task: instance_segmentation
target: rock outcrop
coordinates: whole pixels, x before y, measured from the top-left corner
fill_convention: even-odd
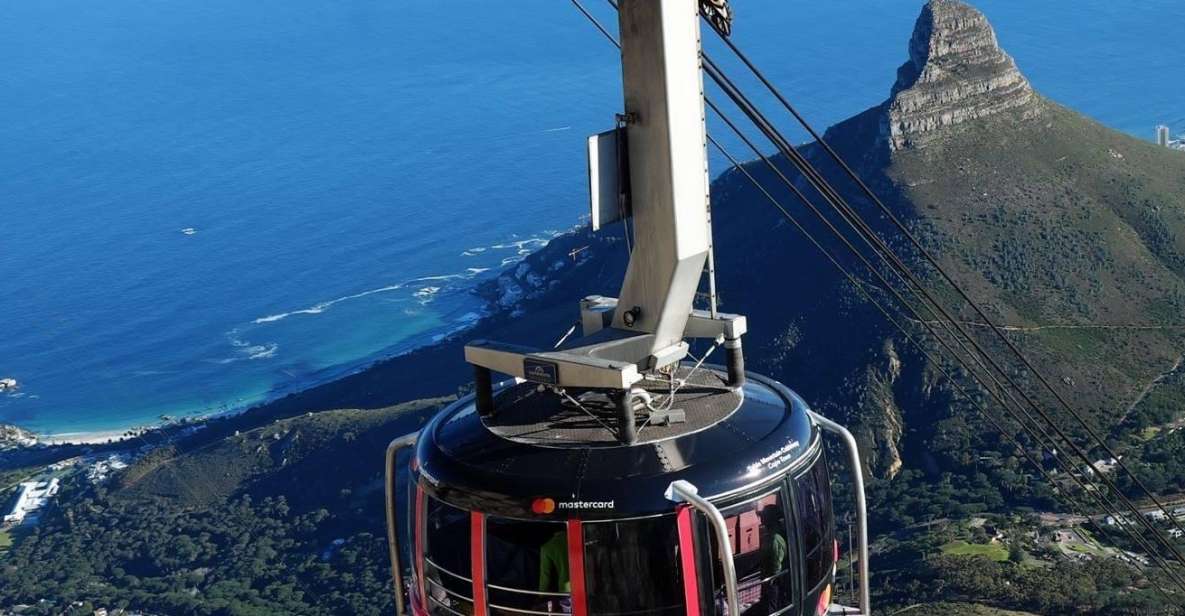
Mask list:
[[[35,446],[38,442],[37,437],[32,433],[13,425],[0,424],[0,451],[17,448]]]
[[[892,151],[923,147],[941,138],[943,133],[963,123],[1012,110],[1024,117],[1034,117],[1040,113],[1040,100],[1011,57],[1000,48],[993,28],[982,13],[959,0],[929,0],[917,21],[909,49],[910,58],[898,71],[898,77],[887,105],[889,110],[882,126],[882,135]]]

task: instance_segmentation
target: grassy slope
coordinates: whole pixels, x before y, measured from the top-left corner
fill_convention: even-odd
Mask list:
[[[928,148],[897,153],[886,173],[902,192],[916,224],[947,266],[996,320],[1014,326],[1046,328],[1009,333],[1038,365],[1046,369],[1074,404],[1095,416],[1104,427],[1111,427],[1146,385],[1173,364],[1185,347],[1185,156],[1108,129],[1064,107],[1045,101],[1042,117],[1026,122],[1005,115],[980,123]],[[1052,325],[1162,326],[1158,329],[1048,328]]]
[[[1035,616],[1030,613],[998,609],[985,606],[962,603],[943,602],[938,604],[922,605],[909,608],[903,608],[890,613],[914,616]]]
[[[288,418],[204,444],[188,452],[163,451],[140,461],[120,477],[116,494],[124,498],[166,498],[183,507],[201,507],[245,492],[256,496],[285,495],[292,504],[312,506],[344,489],[362,487],[381,478],[384,447],[393,438],[418,428],[426,417],[425,410],[435,408],[448,399],[428,399],[376,410],[346,410],[328,411]]]
[[[1004,545],[996,543],[990,544],[973,544],[962,541],[954,541],[941,547],[943,553],[955,556],[982,556],[998,562],[1002,562],[1008,560],[1009,555],[1007,549]]]

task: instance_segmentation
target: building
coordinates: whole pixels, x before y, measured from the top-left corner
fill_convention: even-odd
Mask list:
[[[15,525],[20,524],[30,519],[29,515],[43,507],[49,499],[56,495],[60,487],[58,478],[53,478],[47,481],[33,481],[20,484],[20,492],[12,509],[3,519],[3,523]]]
[[[1156,140],[1157,144],[1163,147],[1169,147],[1170,142],[1171,140],[1169,127],[1164,125],[1158,125],[1156,128]]]

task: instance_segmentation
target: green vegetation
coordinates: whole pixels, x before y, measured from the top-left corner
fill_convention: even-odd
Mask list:
[[[1063,394],[1107,430],[1113,427],[1139,391],[1175,361],[1182,346],[1182,316],[1185,312],[1185,211],[1179,200],[1185,192],[1185,157],[1106,128],[1052,102],[1044,100],[1042,116],[1031,121],[1004,115],[980,122],[971,130],[951,131],[948,138],[932,147],[896,153],[884,172],[903,191],[898,200],[949,267],[978,301],[992,307],[995,319],[1016,326],[1040,328],[1011,334],[1043,371],[1060,383]],[[1162,326],[1166,329],[1139,329],[1145,326]],[[1096,325],[1121,326],[1116,328],[1091,328]]]
[[[384,449],[391,438],[418,428],[440,400],[431,400],[371,411],[333,411],[287,419],[194,446],[164,449],[134,465],[111,487],[93,487],[77,474],[64,485],[59,506],[47,509],[40,524],[16,540],[0,564],[0,605],[35,604],[26,614],[57,614],[71,602],[110,608],[128,607],[166,614],[386,614],[393,611],[384,523],[382,486]]]
[[[945,555],[921,559],[917,557],[908,543],[879,558],[891,560],[902,568],[888,568],[876,581],[878,604],[886,606],[902,606],[954,601],[979,605],[958,607],[963,614],[993,614],[986,607],[1044,614],[1077,614],[1129,616],[1145,616],[1149,614],[1182,614],[1181,607],[1154,590],[1153,584],[1168,584],[1167,580],[1146,578],[1131,568],[1112,559],[1078,562],[1060,561],[1048,567],[1035,567],[981,556]],[[884,613],[894,613],[894,609],[886,609]]]
[[[945,554],[953,556],[974,556],[983,557],[998,562],[1003,562],[1009,560],[1009,549],[1003,545],[998,543],[980,544],[973,544],[962,541],[953,541],[942,546],[941,550]]]
[[[1003,610],[986,606],[963,603],[943,602],[925,605],[907,606],[889,614],[899,614],[911,616],[1036,616],[1028,612],[1020,612],[1008,610]]]
[[[7,551],[12,547],[13,541],[10,532],[5,530],[0,530],[0,554]]]

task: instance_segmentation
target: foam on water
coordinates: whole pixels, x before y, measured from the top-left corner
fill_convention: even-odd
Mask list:
[[[310,307],[257,318],[252,321],[257,324],[276,322],[295,315],[314,315],[321,314],[333,306],[346,301],[399,290],[403,288],[405,284],[401,283],[369,290],[317,303]]]

